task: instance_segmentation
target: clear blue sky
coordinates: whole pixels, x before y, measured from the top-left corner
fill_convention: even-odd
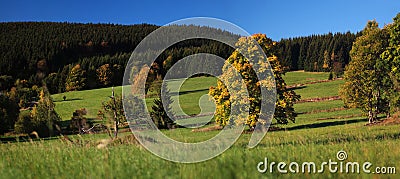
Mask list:
[[[248,0],[244,1],[192,0],[185,0],[173,1],[168,0],[158,1],[144,0],[140,1],[134,0],[117,1],[109,0],[71,0],[67,1],[49,0],[0,0],[0,21],[4,22],[15,21],[27,21],[80,22],[128,24],[147,23],[161,25],[183,18],[194,17],[214,17],[229,21],[241,27],[250,33],[265,33],[276,41],[282,38],[334,32],[344,32],[348,31],[355,32],[362,30],[368,20],[376,19],[381,25],[390,23],[392,19],[400,10],[400,0],[333,0],[329,1],[321,0]]]

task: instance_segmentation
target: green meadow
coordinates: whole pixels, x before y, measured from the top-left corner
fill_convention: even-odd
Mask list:
[[[342,100],[333,100],[328,101],[310,102],[295,104],[295,108],[298,115],[295,123],[284,125],[273,124],[275,130],[269,131],[261,142],[254,148],[247,147],[251,134],[243,133],[237,142],[221,155],[207,161],[193,164],[184,164],[167,161],[152,154],[134,141],[129,139],[130,132],[122,133],[119,140],[102,149],[97,147],[101,140],[108,138],[107,134],[72,135],[68,137],[76,143],[71,143],[57,137],[53,138],[29,141],[20,141],[0,144],[0,178],[140,178],[270,178],[274,177],[295,178],[400,178],[399,174],[374,174],[376,167],[395,167],[400,170],[400,129],[398,125],[382,125],[366,126],[367,120],[358,109],[345,109]],[[342,172],[331,173],[326,166],[324,173],[292,173],[282,174],[278,172],[276,167],[261,174],[257,169],[258,164],[268,158],[269,162],[284,162],[288,164],[292,162],[314,162],[319,169],[321,163],[331,160],[338,161],[336,154],[341,150],[345,151],[349,157],[343,162],[372,162],[371,173],[365,173],[361,170],[359,174]],[[64,93],[51,96],[56,104],[56,110],[65,122],[70,119],[74,110],[81,108],[86,108],[88,112],[87,117],[94,120],[102,102],[108,100],[111,93],[111,88]],[[340,80],[311,84],[306,83],[328,79],[328,73],[310,73],[297,71],[287,73],[284,78],[289,85],[300,84],[306,84],[294,90],[304,99],[338,96],[338,86],[344,82]],[[186,114],[200,114],[199,99],[207,93],[209,87],[216,84],[216,79],[211,77],[198,77],[189,79],[182,85],[179,93],[174,93],[173,100],[179,98],[179,102]],[[216,136],[220,131],[195,132],[191,129],[180,128],[176,129],[163,131],[167,135],[179,141],[190,142],[200,142]],[[117,94],[121,94],[121,87],[115,87]],[[169,85],[180,85],[179,80]],[[153,99],[148,99],[149,108]],[[61,98],[66,95],[66,102]],[[172,108],[178,108],[177,103]]]

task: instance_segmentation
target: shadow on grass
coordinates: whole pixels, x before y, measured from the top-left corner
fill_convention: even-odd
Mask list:
[[[68,99],[68,98],[65,100],[54,100],[54,102],[64,102],[71,101],[75,101],[84,100],[81,98],[74,98]]]
[[[65,120],[58,122],[58,124],[61,128],[65,128],[69,126],[71,122],[71,119],[67,120]]]
[[[31,134],[27,135],[27,134],[16,136],[18,135],[10,136],[0,136],[0,144],[3,143],[11,143],[26,142],[45,141],[50,140],[59,139],[62,134],[67,135],[75,135],[78,133],[70,133],[72,132],[67,130],[67,129],[71,122],[71,120],[64,120],[59,122],[58,123],[58,124],[61,129],[61,133],[57,132],[55,133],[58,133],[51,137],[36,138],[36,136]],[[87,118],[87,122],[90,123],[92,124],[90,125],[98,124],[102,123],[102,121],[91,118]],[[124,128],[119,128],[122,129]]]
[[[50,137],[44,138],[37,138],[33,135],[28,135],[30,136],[20,136],[0,137],[0,143],[10,143],[27,142],[43,141],[59,139],[59,136]]]
[[[290,127],[284,128],[284,130],[288,130],[288,131],[292,130],[307,129],[319,128],[326,127],[341,125],[356,123],[362,122],[366,122],[367,120],[363,118],[361,119],[355,119],[347,120],[335,121],[325,122],[317,123],[307,124]]]
[[[288,88],[291,90],[295,90],[307,88],[307,86],[303,85],[305,86],[300,86],[292,87]]]
[[[181,95],[197,92],[207,91],[210,89],[200,89],[196,90],[192,90],[184,91],[176,92],[172,92],[170,93],[172,97],[173,96]]]
[[[363,122],[367,123],[369,121],[365,118],[361,118],[357,119],[353,119],[349,120],[344,119],[339,121],[333,121],[317,123],[307,124],[290,127],[286,128],[282,128],[285,130],[289,130],[288,131],[292,130],[305,129],[311,129],[315,128],[328,127],[333,126],[350,124],[355,123]],[[377,119],[380,120],[385,118],[387,117],[382,116]]]

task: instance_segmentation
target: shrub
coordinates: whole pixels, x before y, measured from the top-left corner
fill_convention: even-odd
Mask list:
[[[83,116],[87,114],[87,112],[85,108],[81,108],[83,109],[79,109],[74,112],[73,113],[69,127],[68,127],[70,132],[77,133],[75,132],[82,133],[84,129],[89,129],[92,124],[87,121],[86,117]]]
[[[28,112],[21,113],[19,117],[18,121],[15,126],[16,132],[21,133],[29,133],[35,131],[39,134],[40,137],[47,137],[51,136],[55,134],[54,128],[55,124],[61,120],[60,118],[54,109],[55,105],[50,97],[49,93],[42,90],[40,93],[40,99],[37,104],[37,105],[33,107],[32,111]]]
[[[19,113],[19,109],[18,105],[15,100],[14,100],[8,96],[4,95],[5,94],[0,94],[0,134],[3,134],[13,128],[16,121]]]
[[[20,133],[30,133],[34,131],[34,126],[31,114],[29,111],[23,111],[25,112],[21,112],[18,118],[18,120],[15,124],[15,129],[14,127],[15,132]]]

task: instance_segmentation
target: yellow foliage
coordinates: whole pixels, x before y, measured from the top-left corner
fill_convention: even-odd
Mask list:
[[[242,88],[239,94],[229,94],[227,87],[219,80],[216,87],[211,87],[208,94],[213,97],[216,103],[215,119],[217,124],[224,126],[229,124],[230,107],[231,107],[233,101],[240,104],[250,104],[249,117],[246,119],[240,117],[234,122],[237,124],[245,124],[251,127],[254,127],[258,121],[260,111],[261,99],[261,91],[260,87],[272,90],[276,87],[278,96],[277,97],[281,102],[277,103],[276,118],[279,123],[287,123],[288,120],[294,121],[295,113],[294,114],[293,103],[300,98],[292,91],[286,89],[286,85],[281,75],[284,74],[284,69],[274,54],[272,48],[277,44],[263,34],[254,34],[253,36],[240,38],[236,44],[237,48],[227,60],[223,68],[223,74],[219,77],[234,87],[238,87],[242,84],[238,80],[232,81],[232,77],[236,74],[234,70],[243,77],[246,87]],[[258,79],[256,72],[258,73],[262,73],[269,69],[271,66],[276,80],[271,76],[266,79]],[[255,64],[250,64],[249,60],[243,56],[256,59]],[[264,53],[260,53],[258,49],[259,44]],[[248,91],[248,97],[243,96],[246,90]],[[275,86],[275,80],[278,82]],[[230,68],[230,64],[234,69]],[[254,43],[255,40],[258,44]],[[254,71],[256,69],[259,71]]]

